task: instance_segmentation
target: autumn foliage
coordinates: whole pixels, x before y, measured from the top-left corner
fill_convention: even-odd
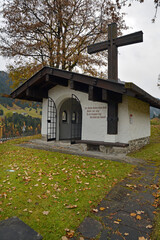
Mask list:
[[[92,56],[88,55],[86,49],[87,46],[98,41],[102,41],[107,39],[107,25],[112,22],[116,22],[118,25],[118,33],[121,34],[121,30],[125,28],[125,24],[123,20],[123,15],[119,13],[119,11],[115,4],[110,0],[107,1],[91,0],[29,0],[13,0],[4,2],[2,13],[1,11],[4,21],[3,25],[0,29],[0,51],[3,56],[14,58],[15,60],[14,66],[8,68],[15,74],[11,74],[12,80],[14,80],[18,86],[19,80],[23,81],[35,72],[45,65],[71,71],[76,68],[78,66],[83,72],[87,72],[93,75],[101,75],[98,68],[107,64],[107,59],[101,55],[107,56],[103,53]],[[26,75],[21,73],[21,69],[26,71]],[[27,71],[29,66],[32,71]],[[16,74],[18,69],[19,75]]]

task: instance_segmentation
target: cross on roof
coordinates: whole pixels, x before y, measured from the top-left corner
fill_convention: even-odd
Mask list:
[[[89,47],[88,45],[88,53],[90,54],[102,51],[108,49],[108,78],[117,82],[118,80],[118,59],[117,48],[123,46],[141,42],[143,42],[143,32],[141,31],[126,35],[121,37],[117,37],[117,24],[115,23],[113,23],[108,25],[108,41],[106,41],[90,45]]]

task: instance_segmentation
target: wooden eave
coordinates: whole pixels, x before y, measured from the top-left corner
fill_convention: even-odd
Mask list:
[[[98,90],[97,92],[102,94],[102,89],[104,91],[121,95],[125,94],[126,95],[135,97],[150,104],[152,107],[160,108],[160,100],[153,97],[139,87],[132,83],[121,83],[112,81],[108,79],[106,80],[81,74],[76,73],[58,69],[49,67],[44,67],[23,84],[10,94],[11,97],[14,98],[42,102],[43,98],[48,98],[48,90],[52,88],[57,85],[66,86],[64,87],[71,86],[69,88],[88,93],[93,90],[94,94]],[[97,96],[95,98],[89,100],[97,101]],[[102,101],[101,98],[98,97],[98,101]]]

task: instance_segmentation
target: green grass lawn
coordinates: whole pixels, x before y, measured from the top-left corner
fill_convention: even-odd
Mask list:
[[[15,143],[19,143],[31,138],[26,138],[7,142],[0,145],[0,166],[1,164],[0,183],[1,191],[0,198],[0,214],[1,220],[14,216],[18,217],[42,235],[44,240],[59,240],[62,236],[66,234],[65,229],[75,230],[86,216],[91,212],[114,185],[125,177],[133,170],[133,166],[126,164],[110,161],[69,155],[39,150],[29,149],[16,146]]]
[[[97,159],[69,155],[19,147],[15,144],[28,141],[30,137],[7,142],[0,145],[0,165],[1,169],[0,176],[0,185],[1,189],[0,198],[0,220],[14,216],[18,217],[42,235],[44,240],[58,240],[67,233],[65,229],[75,230],[86,216],[90,214],[92,211],[111,188],[125,177],[133,170],[133,166],[126,164]],[[160,170],[160,120],[154,120],[152,124],[152,132],[151,143],[147,146],[131,155],[131,156],[144,159],[149,163],[157,166],[155,176],[159,176]],[[151,240],[160,240],[160,209],[157,207],[156,222]],[[157,204],[159,200],[160,192],[158,188],[157,193]]]

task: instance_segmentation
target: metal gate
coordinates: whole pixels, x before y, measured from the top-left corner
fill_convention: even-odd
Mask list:
[[[56,133],[57,117],[57,111],[55,103],[52,98],[49,97],[48,100],[48,111],[47,115],[48,113],[47,120],[47,141],[51,141],[56,139]]]
[[[81,140],[82,121],[82,110],[80,102],[76,95],[72,94],[71,105],[71,142],[72,144],[75,143],[75,140]]]

